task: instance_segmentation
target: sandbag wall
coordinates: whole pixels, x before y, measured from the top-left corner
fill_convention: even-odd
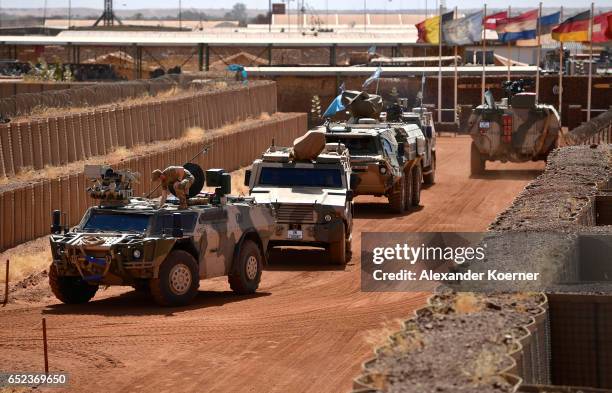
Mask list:
[[[216,91],[199,92],[192,95],[157,100],[153,99],[137,104],[116,106],[35,119],[30,119],[0,125],[0,177],[13,175],[29,168],[41,169],[47,166],[57,166],[99,155],[104,155],[121,146],[129,148],[137,144],[180,138],[188,127],[200,127],[204,129],[212,129],[251,117],[257,117],[263,112],[272,113],[276,112],[276,85],[271,82],[259,82],[248,86],[240,85]]]
[[[0,251],[48,234],[51,223],[51,211],[58,208],[66,214],[68,225],[76,225],[87,208],[95,203],[85,192],[89,184],[82,171],[57,178],[41,180],[13,187],[4,186],[5,191],[0,193]],[[229,171],[248,165],[266,149],[273,138],[278,145],[289,145],[297,137],[305,133],[307,129],[306,114],[297,114],[277,113],[268,120],[239,124],[228,132],[213,132],[206,141],[214,143],[208,154],[199,156],[195,161],[204,168],[224,168]],[[125,160],[117,164],[111,163],[115,169],[129,169],[142,174],[135,187],[134,195],[141,196],[152,188],[150,173],[155,169],[183,163],[188,161],[202,149],[204,142],[183,142],[149,151],[145,154]]]

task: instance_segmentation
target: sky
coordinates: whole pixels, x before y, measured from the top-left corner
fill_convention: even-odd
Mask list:
[[[68,2],[71,1],[73,7],[102,8],[104,0],[0,0],[0,8],[42,8],[46,2],[48,8],[63,7],[68,7]],[[365,0],[367,9],[389,10],[394,9],[425,9],[426,5],[430,9],[435,8],[438,0]],[[248,8],[268,9],[268,0],[221,1],[217,0],[181,0],[183,9],[194,8],[230,8],[234,3],[239,2],[246,4]],[[173,8],[178,7],[179,0],[114,0],[115,9],[164,8]],[[307,0],[306,4],[318,10],[335,9],[346,9],[363,10],[364,0]],[[456,6],[460,9],[465,8],[481,8],[486,1],[488,8],[508,8],[509,0],[446,0],[446,7],[451,8]],[[543,7],[563,7],[590,8],[590,0],[543,0]],[[529,7],[537,7],[537,0],[511,0],[512,8]],[[595,2],[596,7],[612,7],[612,0],[599,0]],[[296,0],[290,0],[292,10],[297,5]]]

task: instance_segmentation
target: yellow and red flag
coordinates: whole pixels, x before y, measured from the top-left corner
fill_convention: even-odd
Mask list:
[[[443,24],[444,23],[453,19],[453,13],[452,11],[440,16],[436,16],[428,18],[421,22],[415,25],[418,31],[418,38],[417,42],[421,43],[438,44],[440,43],[441,27],[441,19]]]

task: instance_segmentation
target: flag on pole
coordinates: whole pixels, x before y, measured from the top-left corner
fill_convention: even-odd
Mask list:
[[[443,42],[449,45],[457,45],[457,46],[473,44],[482,40],[483,20],[483,11],[479,11],[465,17],[448,21],[444,23],[442,27],[443,33]]]
[[[371,48],[370,46],[367,52],[370,55],[375,55],[376,53],[376,45],[372,45]]]
[[[342,82],[340,86],[339,87],[339,91],[341,95],[345,90],[345,82]]]
[[[342,93],[340,93],[331,103],[324,113],[322,117],[331,117],[335,115],[336,113],[341,111],[345,109],[345,107],[342,102]]]
[[[538,18],[538,10],[532,10],[515,17],[498,21],[497,30],[499,40],[503,42],[510,42],[520,40],[527,40],[536,38],[537,34]],[[559,23],[560,16],[560,12],[539,17],[540,25],[540,35],[547,34],[551,32],[554,26]]]
[[[373,82],[379,79],[382,72],[382,68],[379,66],[378,66],[374,73],[363,83],[362,88],[366,88]]]
[[[484,22],[484,28],[490,30],[496,30],[497,25],[498,21],[509,18],[508,17],[508,13],[509,12],[505,11],[504,12],[500,12],[495,14],[487,15],[486,19]]]
[[[589,42],[589,36],[590,11],[585,11],[567,19],[552,31],[552,39],[562,42]],[[607,42],[612,40],[612,11],[595,16],[593,22],[592,42],[597,43]]]
[[[415,25],[418,31],[418,38],[417,42],[421,43],[438,44],[440,43],[440,36],[441,22],[442,20],[442,25],[446,22],[452,20],[455,13],[451,11],[440,16],[440,15],[429,18]]]

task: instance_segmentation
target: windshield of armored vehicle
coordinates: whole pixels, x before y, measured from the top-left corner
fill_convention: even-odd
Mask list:
[[[125,213],[107,212],[93,211],[84,225],[82,229],[89,232],[103,231],[122,232],[133,232],[144,233],[149,226],[150,219],[150,215],[143,214]]]
[[[342,173],[340,169],[324,168],[309,168],[287,167],[263,167],[260,174],[258,184],[264,186],[293,187],[310,187],[333,188],[342,188]]]
[[[378,147],[375,138],[371,136],[366,135],[357,137],[352,137],[337,135],[328,135],[326,138],[327,143],[334,143],[339,142],[345,145],[348,149],[351,156],[360,156],[375,155],[379,154],[378,151]]]

